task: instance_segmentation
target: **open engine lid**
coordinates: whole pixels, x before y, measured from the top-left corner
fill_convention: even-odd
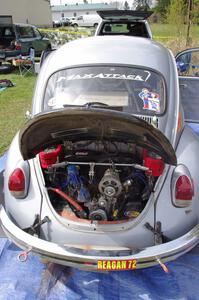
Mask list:
[[[103,10],[101,11],[97,11],[97,12],[102,19],[109,21],[113,20],[116,21],[125,20],[129,21],[144,20],[151,16],[153,12],[151,11],[141,11],[123,10]]]
[[[165,162],[172,165],[176,165],[176,157],[175,152],[168,139],[160,131],[141,119],[123,113],[105,109],[81,108],[69,108],[38,115],[31,119],[20,132],[19,137],[20,150],[23,158],[25,160],[35,157],[38,153],[51,145],[65,141],[94,140],[104,140],[134,143],[138,146],[143,147],[161,156]]]

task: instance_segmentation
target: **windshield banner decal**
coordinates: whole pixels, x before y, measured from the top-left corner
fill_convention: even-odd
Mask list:
[[[92,79],[98,79],[96,78],[105,79],[113,79],[138,81],[147,81],[151,74],[150,72],[146,71],[144,71],[143,74],[121,74],[117,73],[115,74],[107,73],[103,73],[93,74],[95,73],[87,74],[76,74],[70,75],[66,77],[61,77],[55,82],[58,83],[62,81],[62,80],[66,80],[68,81],[73,80]]]

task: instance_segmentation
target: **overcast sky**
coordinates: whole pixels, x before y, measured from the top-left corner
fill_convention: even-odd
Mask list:
[[[50,0],[51,5],[63,5],[67,3],[68,4],[73,4],[77,3],[82,4],[83,2],[83,0]],[[106,3],[104,2],[109,3],[113,1],[114,0],[88,0],[88,3],[101,3],[99,2]],[[132,4],[134,0],[127,0],[127,1],[129,4],[130,5]],[[122,2],[126,1],[124,0],[118,0],[116,1]]]

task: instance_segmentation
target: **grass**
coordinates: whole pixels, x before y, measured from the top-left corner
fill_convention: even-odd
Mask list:
[[[170,48],[173,52],[175,54],[186,48],[193,47],[197,47],[199,43],[199,26],[195,25],[191,26],[190,34],[191,40],[189,46],[186,46],[186,26],[183,27],[185,28],[181,28],[181,32],[180,36],[177,32],[177,28],[170,24],[150,24],[153,35],[154,40],[163,43],[166,47]]]
[[[8,88],[0,93],[0,156],[7,150],[10,143],[12,139],[15,134],[21,127],[25,121],[25,114],[27,110],[30,110],[34,84],[37,76],[31,75],[24,77],[21,76],[15,72],[14,74],[8,74],[0,75],[0,79],[8,79],[12,81],[16,86]]]
[[[169,24],[163,24],[153,23],[155,24],[150,24],[151,28],[152,31],[154,36],[160,37],[164,37],[175,38],[177,34],[173,25]],[[198,25],[194,25],[192,26],[191,27],[191,34],[193,38],[199,38],[199,27]],[[186,30],[186,26],[184,29]]]

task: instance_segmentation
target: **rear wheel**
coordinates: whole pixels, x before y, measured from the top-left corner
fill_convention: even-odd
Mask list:
[[[73,24],[74,29],[77,30],[78,26],[78,24],[74,23],[76,24]]]
[[[51,45],[50,44],[46,47],[45,51],[51,51],[52,49]]]

